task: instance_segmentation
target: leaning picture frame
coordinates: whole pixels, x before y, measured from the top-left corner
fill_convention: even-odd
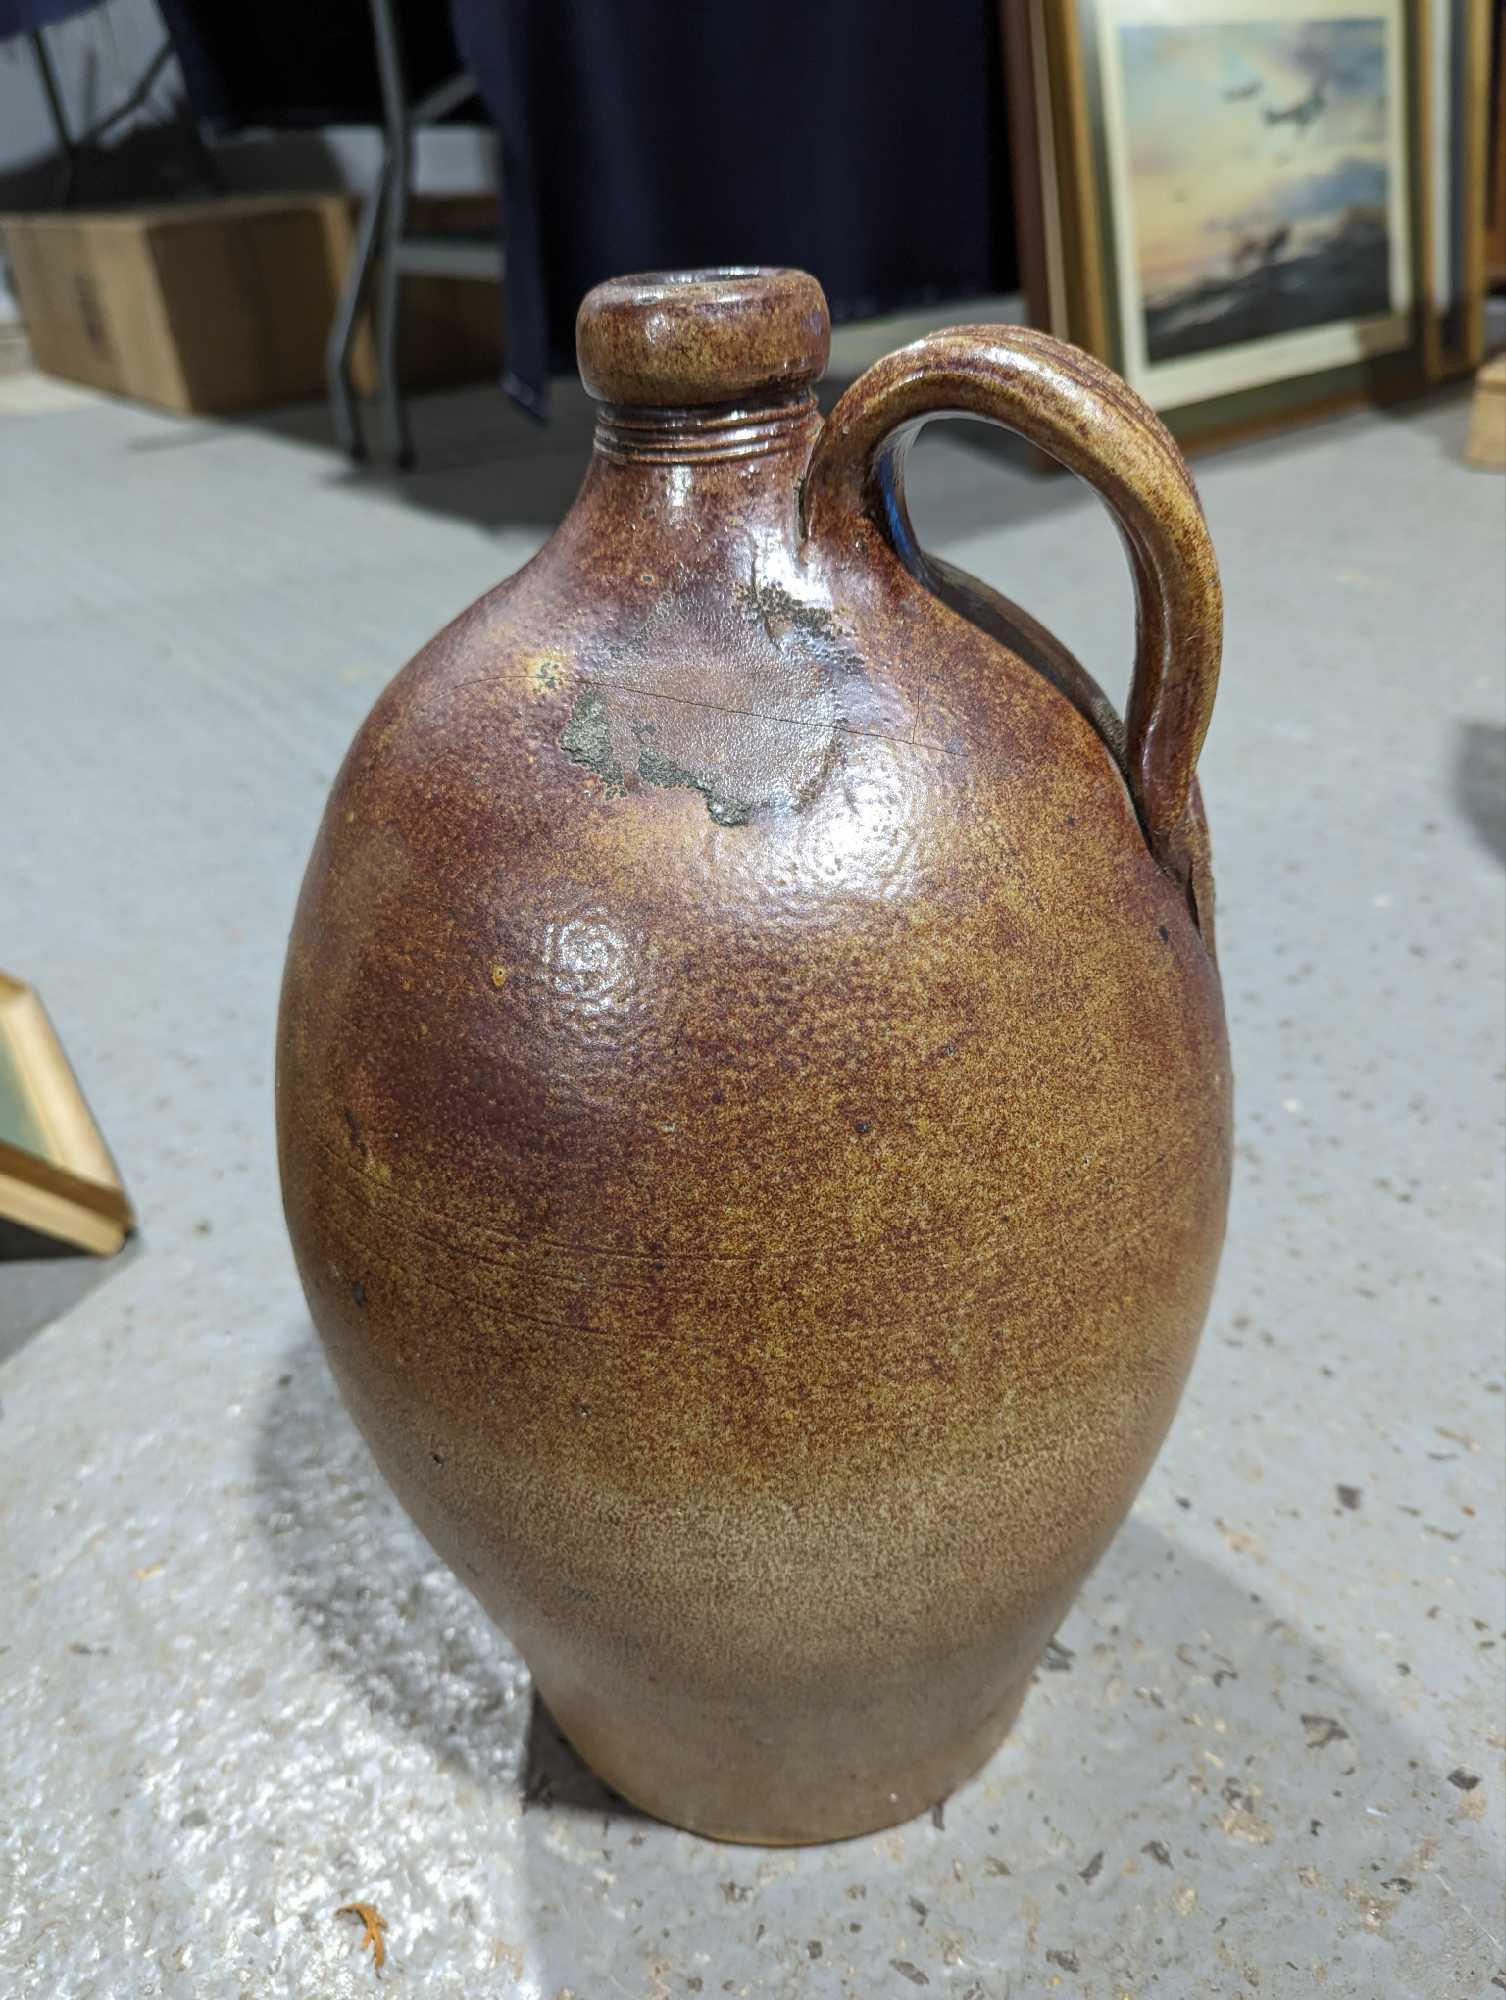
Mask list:
[[[1394,400],[1478,359],[1483,291],[1483,89],[1484,0],[1244,0],[1236,11],[1223,0],[1011,0],[1006,41],[1024,277],[1030,318],[1104,358],[1153,404],[1189,446],[1293,422],[1358,400]],[[1025,149],[1034,148],[1033,172],[1017,170]]]
[[[1484,356],[1484,300],[1487,287],[1486,246],[1492,38],[1490,0],[1423,0],[1418,18],[1419,64],[1422,77],[1421,132],[1426,158],[1423,245],[1426,258],[1424,346],[1426,372],[1435,381],[1475,370]]]
[[[24,982],[0,970],[0,1231],[10,1224],[100,1256],[119,1250],[135,1224],[133,1214],[117,1169],[37,992]]]

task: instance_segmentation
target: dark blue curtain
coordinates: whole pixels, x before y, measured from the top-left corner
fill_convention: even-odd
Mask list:
[[[529,409],[545,412],[549,372],[572,367],[574,314],[583,293],[602,277],[642,269],[748,263],[799,265],[821,279],[838,319],[1011,288],[1016,275],[995,0],[761,0],[759,5],[687,5],[681,0],[451,0],[455,38],[502,135],[508,387]]]

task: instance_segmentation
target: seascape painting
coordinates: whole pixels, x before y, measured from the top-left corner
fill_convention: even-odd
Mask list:
[[[1309,0],[1301,10],[1251,5],[1244,19],[1194,5],[1120,8],[1110,37],[1116,76],[1121,293],[1133,379],[1220,391],[1313,365],[1326,328],[1334,360],[1398,344],[1409,299],[1406,166],[1396,10],[1384,0],[1330,15]]]

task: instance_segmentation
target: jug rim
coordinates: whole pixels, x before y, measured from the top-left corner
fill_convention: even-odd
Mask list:
[[[593,399],[621,406],[692,407],[787,394],[820,378],[829,353],[830,321],[824,293],[815,278],[791,266],[725,265],[627,274],[606,280],[587,293],[577,316],[577,359],[582,382]]]

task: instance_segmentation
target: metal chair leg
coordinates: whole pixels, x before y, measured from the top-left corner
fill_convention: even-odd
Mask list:
[[[386,197],[381,222],[382,258],[376,306],[376,340],[379,386],[386,440],[399,469],[412,468],[414,453],[398,377],[398,342],[401,296],[401,247],[406,228],[411,182],[411,111],[407,98],[400,42],[391,0],[371,0],[386,138]]]
[[[326,346],[326,376],[332,419],[339,446],[357,461],[367,456],[360,414],[350,379],[350,358],[362,306],[367,293],[387,191],[387,175],[385,164],[364,202],[348,266]]]
[[[399,378],[398,342],[400,323],[401,285],[400,248],[405,230],[408,204],[407,172],[396,170],[384,205],[381,261],[378,277],[376,313],[376,344],[378,359],[378,391],[381,402],[383,429],[389,451],[399,469],[410,470],[416,460]]]
[[[59,80],[44,33],[40,28],[33,31],[29,38],[63,162],[63,169],[57,200],[58,206],[66,206],[71,202],[78,170],[78,149],[69,128]]]

